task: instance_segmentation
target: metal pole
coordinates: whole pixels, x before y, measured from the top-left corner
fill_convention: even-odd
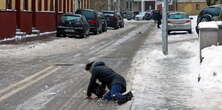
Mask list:
[[[141,0],[141,12],[144,12],[144,0]]]
[[[167,29],[168,31],[167,26],[167,20],[168,6],[168,0],[164,0],[164,4],[162,4],[163,9],[162,12],[162,19],[163,17],[162,22],[162,48],[164,55],[167,55],[168,53],[168,33]]]
[[[16,9],[16,19],[17,29],[20,29],[21,28],[20,17],[20,12],[21,10],[20,3],[21,5],[20,0],[16,0],[16,7],[15,5]]]

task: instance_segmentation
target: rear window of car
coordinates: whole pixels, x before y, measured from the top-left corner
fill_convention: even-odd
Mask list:
[[[80,21],[80,17],[78,16],[62,16],[61,19],[63,21],[75,22]]]
[[[114,16],[114,12],[104,12],[102,13],[106,16]]]
[[[171,14],[167,17],[170,19],[185,19],[190,17],[186,14],[180,13],[174,13],[176,14]]]
[[[83,10],[79,10],[75,13],[79,14],[84,15],[87,20],[89,20],[96,19],[96,15],[95,12],[91,11]]]
[[[203,11],[201,11],[200,15],[209,14],[213,16],[219,16],[220,12],[221,9],[218,7],[211,7],[203,9]]]

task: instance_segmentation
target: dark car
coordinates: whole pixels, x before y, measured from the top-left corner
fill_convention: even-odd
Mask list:
[[[135,19],[134,18],[134,13],[132,12],[127,12],[126,15],[126,19],[129,20]]]
[[[144,16],[144,20],[151,20],[152,18],[152,10],[149,10],[148,12],[147,10]]]
[[[97,11],[89,9],[79,9],[74,13],[84,15],[90,26],[90,31],[94,33],[95,34],[101,33],[102,31],[102,20]]]
[[[103,13],[105,17],[107,22],[107,26],[109,27],[113,27],[114,29],[118,29],[119,27],[119,21],[117,13],[114,11],[103,11]]]
[[[107,22],[105,17],[103,13],[101,12],[99,12],[99,16],[101,17],[102,21],[102,31],[105,32],[107,31]]]
[[[124,20],[120,13],[117,13],[118,18],[119,22],[119,27],[122,28],[124,27]]]
[[[62,36],[71,35],[78,35],[82,37],[86,37],[89,33],[89,25],[84,16],[77,14],[66,14],[62,16],[61,15],[60,20],[57,27],[57,33],[56,33],[58,37]]]
[[[202,10],[201,11],[198,16],[197,21],[196,32],[199,33],[198,24],[201,22],[214,21],[218,21],[220,20],[221,22],[222,18],[222,5],[212,5],[214,6],[210,6],[206,8],[205,8]]]

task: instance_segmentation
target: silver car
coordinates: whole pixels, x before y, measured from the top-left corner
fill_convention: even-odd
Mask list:
[[[170,33],[172,31],[188,31],[188,33],[192,33],[192,29],[191,20],[193,18],[189,18],[189,15],[183,12],[171,12],[168,16],[168,24],[167,22],[168,26],[168,33]]]

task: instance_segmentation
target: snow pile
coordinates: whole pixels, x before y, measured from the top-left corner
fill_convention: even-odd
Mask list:
[[[218,26],[216,22],[214,21],[210,21],[212,22],[200,22],[198,26],[200,28],[213,28],[218,29]]]
[[[206,48],[202,50],[202,57],[204,58],[202,63],[201,66],[201,77],[205,79],[205,80],[209,80],[206,82],[211,82],[215,84],[211,84],[213,85],[217,85],[216,83],[221,83],[222,81],[222,46],[212,46],[207,48]]]
[[[155,22],[152,20],[133,20],[135,19],[130,20],[124,19],[124,22],[129,23],[138,23],[151,22]]]

